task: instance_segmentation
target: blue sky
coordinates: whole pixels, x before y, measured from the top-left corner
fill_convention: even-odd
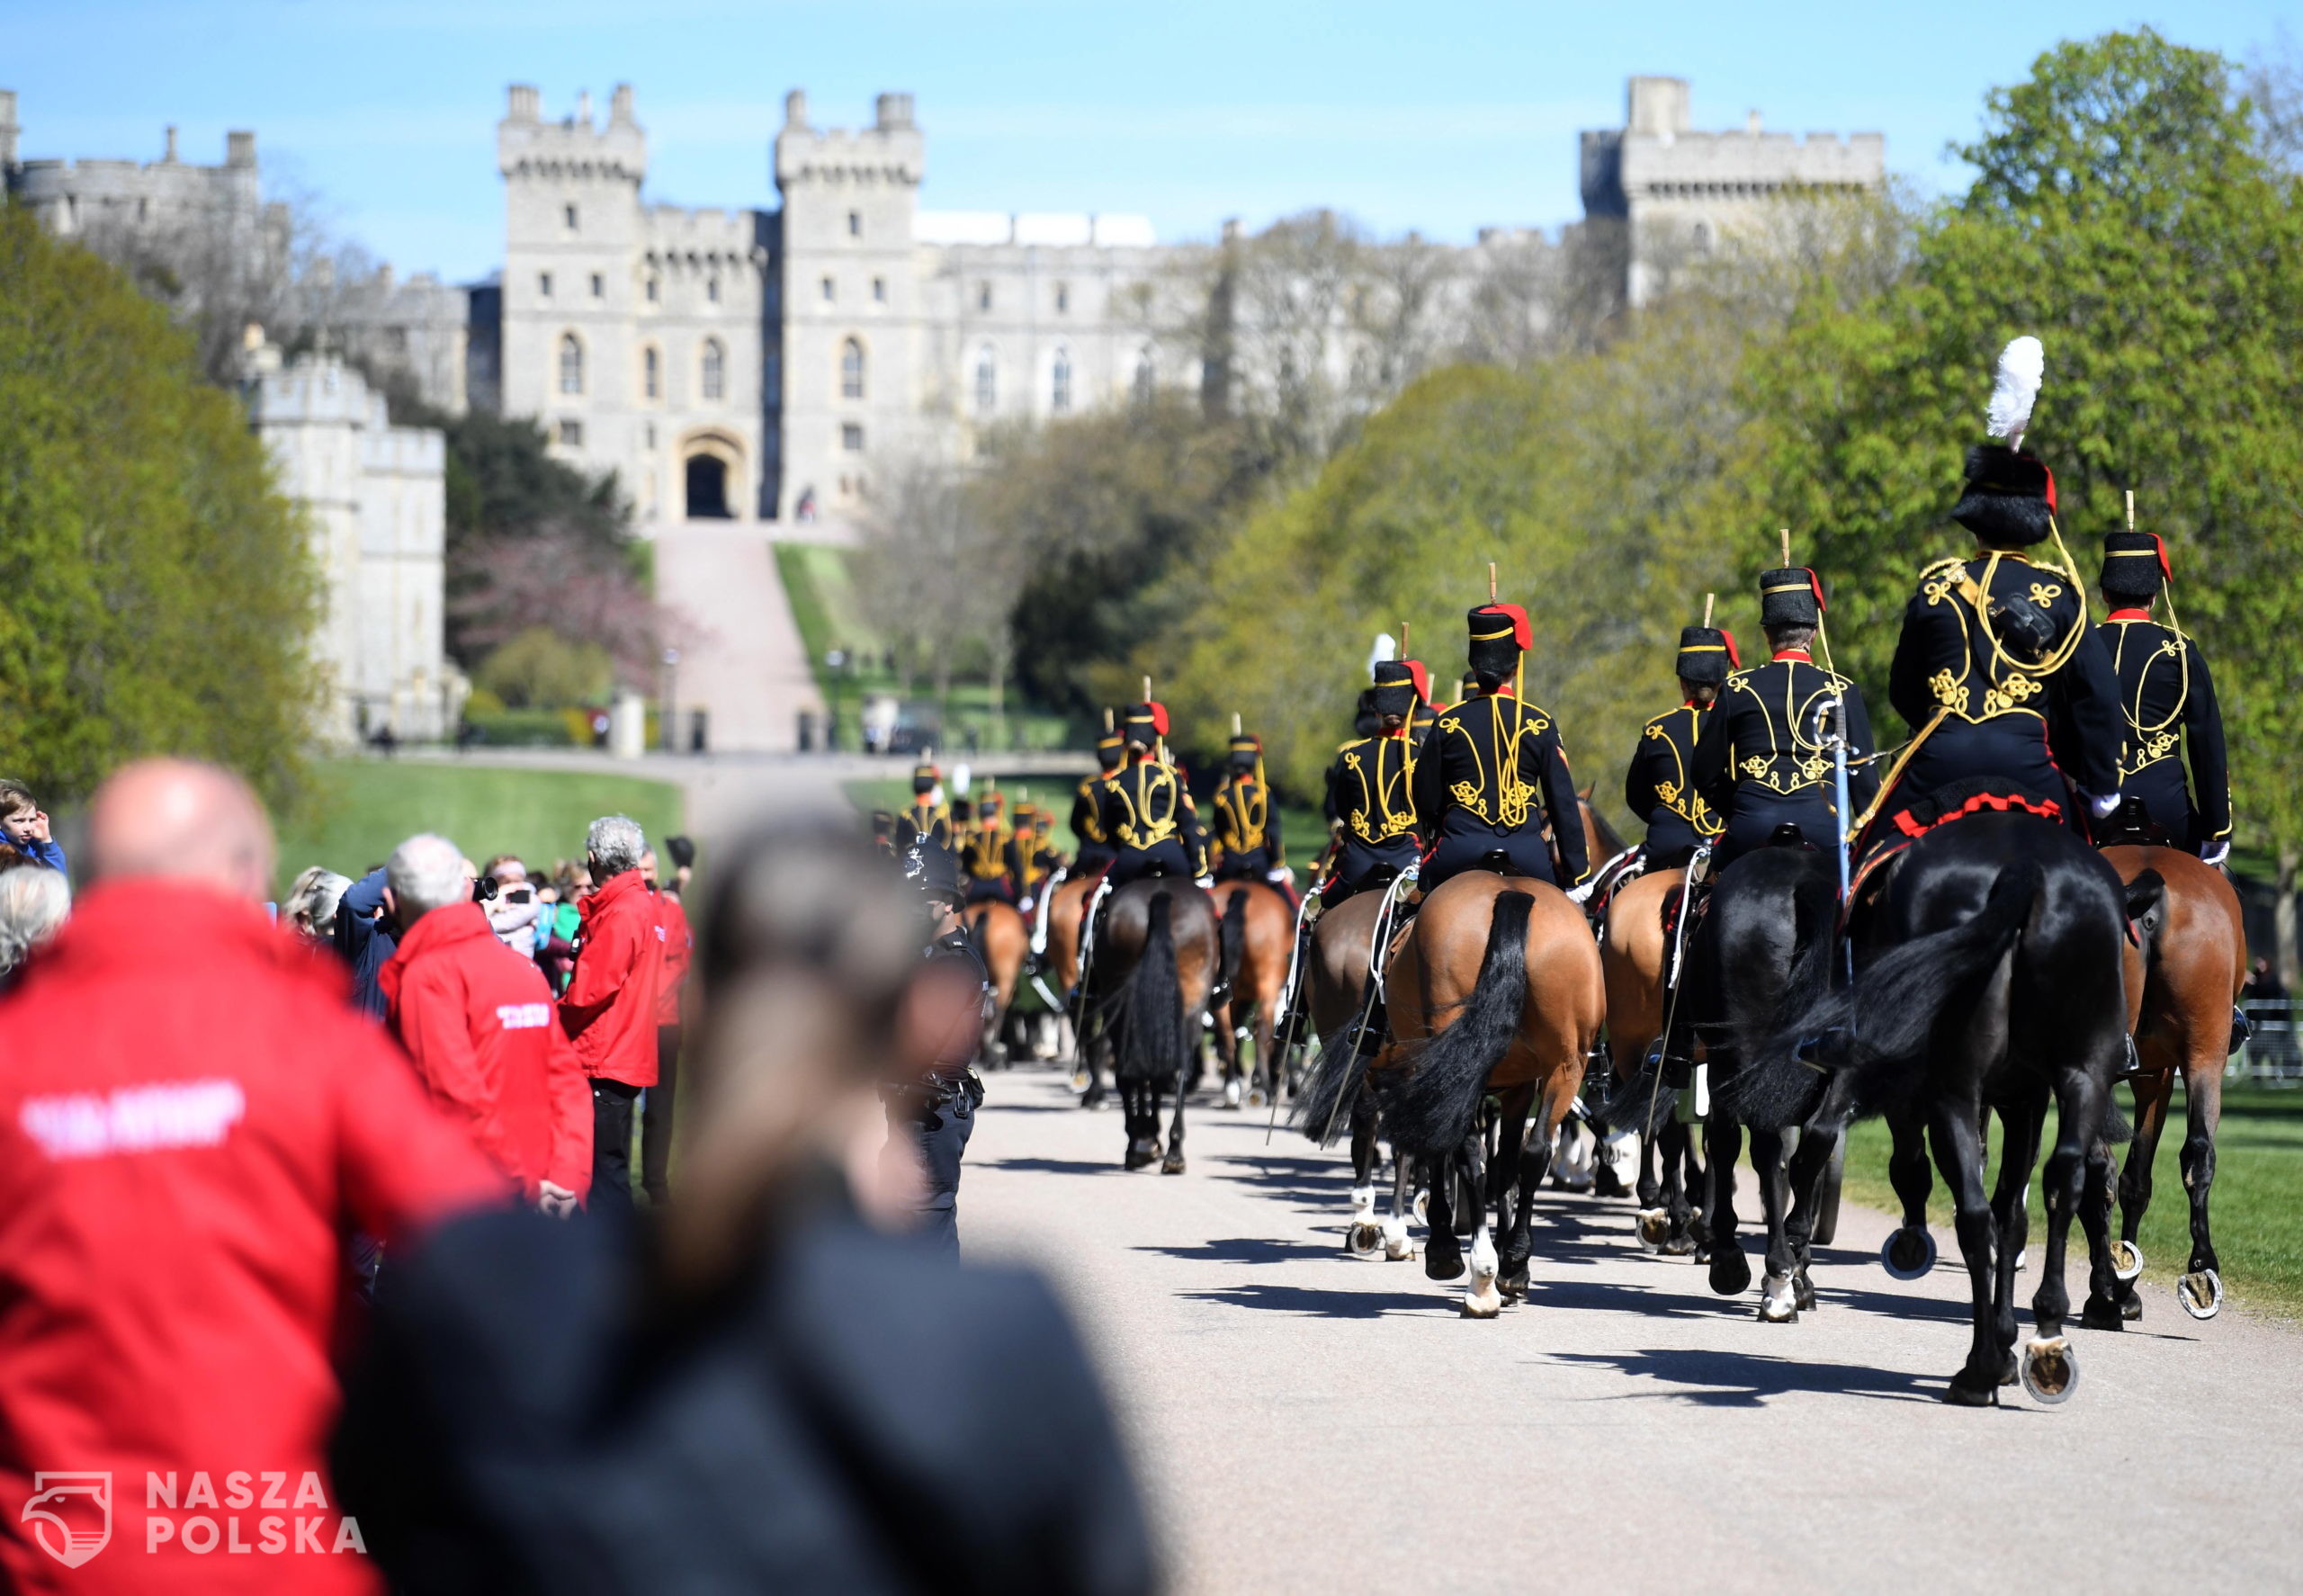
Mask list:
[[[1204,236],[1232,214],[1253,223],[1318,204],[1346,210],[1380,230],[1465,239],[1483,223],[1555,226],[1577,215],[1576,130],[1619,123],[1626,76],[1656,71],[1691,78],[1698,126],[1736,126],[1754,108],[1777,130],[1883,130],[1892,167],[1937,192],[1960,180],[1945,145],[1973,136],[1987,88],[2017,79],[2054,40],[2149,22],[2178,40],[2240,56],[2273,41],[2293,0],[2192,0],[2137,9],[2062,0],[1617,6],[1426,3],[1044,4],[1035,0],[882,0],[878,4],[448,0],[0,0],[0,85],[19,92],[22,155],[157,158],[164,123],[179,124],[186,159],[219,161],[227,128],[254,128],[269,176],[321,197],[333,226],[401,267],[471,280],[497,264],[503,222],[492,137],[509,81],[538,84],[548,116],[566,115],[583,87],[602,114],[611,85],[630,80],[650,141],[650,194],[685,204],[771,205],[767,148],[786,89],[804,85],[819,125],[866,121],[874,92],[912,90],[929,145],[925,204],[938,209],[1141,211],[1169,239]]]

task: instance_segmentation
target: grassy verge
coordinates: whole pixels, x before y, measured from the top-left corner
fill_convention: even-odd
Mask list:
[[[684,794],[670,784],[616,775],[484,768],[426,761],[397,761],[359,758],[323,761],[315,766],[316,794],[306,813],[281,828],[278,875],[282,891],[304,867],[316,863],[354,877],[383,860],[399,842],[419,831],[435,831],[453,838],[475,863],[500,853],[516,853],[533,869],[549,869],[555,859],[582,855],[586,826],[601,814],[623,812],[638,820],[651,840],[684,828]]]
[[[2213,1233],[2225,1282],[2234,1300],[2261,1310],[2303,1317],[2303,1239],[2295,1220],[2303,1211],[2303,1093],[2235,1086],[2227,1089],[2218,1133],[2217,1174],[2210,1206]],[[2182,1184],[2179,1154],[2186,1126],[2186,1104],[2179,1089],[2155,1161],[2154,1197],[2139,1237],[2147,1264],[2146,1278],[2160,1287],[2146,1297],[2153,1314],[2177,1312],[2164,1287],[2184,1268],[2190,1249],[2188,1201]],[[1873,1120],[1856,1126],[1850,1139],[1844,1190],[1847,1197],[1891,1212],[1901,1211],[1887,1174],[1890,1138],[1884,1122]],[[1930,1220],[1949,1226],[1952,1210],[1939,1177],[1930,1204]],[[2083,1242],[2074,1230],[2072,1272],[2074,1300],[2083,1290]],[[2035,1242],[2044,1235],[2044,1215],[2036,1179],[2030,1194],[2030,1235]],[[2121,1108],[2132,1115],[2127,1092],[2121,1091]],[[2000,1149],[1994,1134],[1994,1179]]]

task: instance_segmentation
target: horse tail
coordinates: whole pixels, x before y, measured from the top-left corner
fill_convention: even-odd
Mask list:
[[[1219,928],[1219,973],[1216,985],[1225,1001],[1235,990],[1244,952],[1249,900],[1253,888],[1243,887],[1231,894]]]
[[[1325,1036],[1294,1110],[1295,1122],[1313,1143],[1323,1147],[1332,1144],[1338,1134],[1348,1129],[1351,1107],[1365,1080],[1372,1047],[1364,1045],[1358,1015],[1366,1009],[1364,988],[1352,1021],[1332,1036]]]
[[[1618,1080],[1591,1111],[1594,1118],[1611,1132],[1632,1131],[1644,1135],[1653,1135],[1671,1118],[1678,1094],[1660,1089],[1661,1061],[1652,1046],[1642,1059],[1639,1068],[1627,1079]]]
[[[2014,947],[2045,884],[2045,870],[2035,857],[2002,868],[1981,910],[1955,927],[1913,939],[1884,954],[1849,987],[1826,991],[1798,1011],[1751,1060],[1751,1080],[1741,1094],[1744,1107],[1763,1107],[1768,1098],[1813,1098],[1817,1067],[1833,1073],[1851,1073],[1859,1107],[1873,1109],[1904,1094],[1938,1026]]]
[[[1494,898],[1487,943],[1474,987],[1452,1025],[1416,1048],[1406,1069],[1385,1073],[1401,1078],[1388,1083],[1382,1109],[1393,1145],[1424,1156],[1451,1155],[1467,1137],[1489,1075],[1515,1038],[1524,1012],[1527,988],[1526,949],[1533,896],[1507,890]]]
[[[990,966],[987,927],[991,915],[988,912],[966,922],[966,934],[968,941],[982,968],[989,973]]]
[[[1138,960],[1115,994],[1115,1077],[1123,1081],[1166,1081],[1178,1075],[1187,1059],[1182,996],[1172,922],[1172,895],[1165,891],[1155,893],[1148,902],[1146,938]]]

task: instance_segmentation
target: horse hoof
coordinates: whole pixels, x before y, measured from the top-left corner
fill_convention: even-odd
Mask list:
[[[2115,1278],[2123,1282],[2134,1280],[2141,1275],[2145,1267],[2144,1256],[2136,1242],[2122,1239],[2112,1243],[2111,1259]]]
[[[1740,1247],[1730,1242],[1716,1250],[1709,1264],[1709,1286],[1715,1294],[1725,1296],[1737,1296],[1751,1285],[1752,1272],[1749,1262]]]
[[[2142,1320],[2144,1311],[2140,1296],[2131,1284],[2123,1286],[2116,1297],[2122,1318],[2129,1323]]]
[[[1164,1175],[1180,1175],[1186,1172],[1187,1164],[1184,1156],[1179,1153],[1171,1153],[1162,1161],[1160,1172]]]
[[[1696,1243],[1692,1237],[1683,1234],[1668,1236],[1657,1251],[1662,1256],[1677,1258],[1689,1256],[1696,1251]]]
[[[1975,1382],[1964,1369],[1951,1378],[1942,1398],[1948,1404],[1978,1408],[1998,1406],[1998,1388],[1996,1383],[1982,1384]]]
[[[1498,1288],[1506,1303],[1519,1303],[1528,1296],[1530,1286],[1530,1271],[1526,1266],[1522,1266],[1501,1275],[1498,1279]]]
[[[1071,1086],[1073,1090],[1084,1092],[1088,1090],[1091,1083],[1089,1075],[1084,1070],[1074,1071],[1071,1078]]]
[[[2086,1329],[2108,1331],[2123,1331],[2127,1319],[2119,1304],[2112,1299],[2091,1295],[2083,1305],[2080,1319],[2081,1325]]]
[[[1347,1248],[1351,1256],[1363,1258],[1374,1255],[1384,1243],[1380,1225],[1356,1224],[1347,1228]]]
[[[1492,1279],[1483,1292],[1476,1290],[1467,1294],[1461,1303],[1461,1316],[1467,1319],[1491,1320],[1499,1317],[1503,1303],[1502,1298],[1496,1292]]]
[[[2175,1289],[2178,1301],[2187,1314],[2195,1320],[2203,1322],[2213,1318],[2219,1313],[2225,1299],[2225,1290],[2218,1271],[2211,1269],[2186,1273],[2179,1278]]]
[[[1695,1240],[1690,1255],[1691,1261],[1699,1266],[1707,1265],[1712,1255],[1712,1251],[1708,1242],[1705,1240]]]
[[[1080,1106],[1084,1109],[1092,1111],[1100,1108],[1106,1100],[1106,1092],[1099,1087],[1088,1090],[1082,1097]]]
[[[1661,1207],[1641,1210],[1636,1217],[1635,1233],[1642,1250],[1650,1252],[1661,1251],[1669,1238],[1670,1225],[1668,1210]]]
[[[1452,1246],[1442,1248],[1438,1244],[1441,1238],[1434,1236],[1432,1243],[1426,1246],[1424,1260],[1426,1277],[1434,1282],[1449,1282],[1463,1275],[1464,1266],[1460,1250]]]
[[[1236,1078],[1225,1080],[1223,1089],[1223,1106],[1229,1109],[1239,1109],[1243,1099],[1241,1084]]]
[[[1261,1109],[1268,1107],[1269,1099],[1264,1089],[1259,1087],[1250,1090],[1246,1098],[1246,1106],[1251,1109]]]
[[[1147,1167],[1154,1161],[1156,1154],[1152,1149],[1141,1143],[1134,1143],[1127,1149],[1123,1167],[1131,1171]]]
[[[1793,1281],[1789,1276],[1778,1276],[1770,1273],[1765,1277],[1757,1317],[1761,1323],[1795,1323],[1799,1316]]]
[[[1817,1296],[1811,1279],[1806,1270],[1802,1269],[1793,1276],[1794,1302],[1796,1307],[1801,1312],[1814,1312],[1817,1306]]]
[[[1384,1235],[1384,1250],[1386,1261],[1412,1261],[1416,1256],[1415,1244],[1406,1232],[1405,1226],[1402,1224],[1395,1233],[1386,1229]]]
[[[1892,1233],[1883,1244],[1880,1254],[1882,1265],[1893,1278],[1902,1281],[1916,1280],[1930,1272],[1937,1260],[1938,1250],[1931,1234],[1923,1227],[1904,1226]]]
[[[1415,1197],[1413,1205],[1413,1214],[1417,1224],[1429,1224],[1428,1215],[1429,1192],[1419,1192]]]
[[[2033,1400],[2047,1405],[2057,1405],[2070,1398],[2079,1384],[2079,1367],[2075,1353],[2065,1337],[2032,1338],[2021,1350],[2021,1373],[2023,1388]]]

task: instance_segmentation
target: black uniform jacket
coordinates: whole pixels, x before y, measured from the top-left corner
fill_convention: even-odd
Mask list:
[[[1827,812],[1835,802],[1835,769],[1824,714],[1834,697],[1844,703],[1848,723],[1850,800],[1859,814],[1877,791],[1877,776],[1869,760],[1874,743],[1861,693],[1850,679],[1816,667],[1801,650],[1788,650],[1767,663],[1729,675],[1715,707],[1705,716],[1693,754],[1692,775],[1698,795],[1723,826],[1731,826],[1738,813],[1763,814],[1778,811],[1792,820],[1802,807],[1813,815],[1819,802]],[[1819,846],[1831,838],[1810,837]]]
[[[1036,834],[1019,831],[1007,845],[1004,854],[1008,870],[1020,894],[1032,895],[1062,862],[1062,857],[1054,849],[1044,845]]]
[[[1331,818],[1341,823],[1345,838],[1370,847],[1402,841],[1420,847],[1416,813],[1409,784],[1415,746],[1405,734],[1365,737],[1342,743],[1326,776],[1327,809]]]
[[[1448,837],[1486,835],[1501,838],[1535,830],[1549,820],[1567,885],[1582,882],[1590,867],[1577,798],[1555,724],[1546,713],[1506,693],[1472,698],[1440,713],[1416,759],[1410,786],[1427,846]]]
[[[1112,845],[1103,829],[1100,812],[1102,792],[1109,778],[1102,774],[1082,778],[1076,790],[1070,824],[1082,848],[1107,848]]]
[[[1249,776],[1230,776],[1214,795],[1212,839],[1230,857],[1266,849],[1270,866],[1284,865],[1279,813],[1271,805],[1269,791]]]
[[[972,827],[963,843],[960,857],[963,872],[972,881],[1001,881],[1008,876],[1007,846],[1008,838],[998,825]]]
[[[2232,824],[2224,731],[2208,662],[2191,639],[2151,621],[2139,610],[2119,610],[2097,630],[2118,680],[2124,731],[2119,767],[2121,785],[2144,790],[2183,780],[2177,753],[2179,743],[2191,762],[2191,801],[2200,818],[2200,842],[2227,839]]]
[[[951,824],[947,811],[941,806],[923,802],[916,802],[899,816],[895,834],[896,849],[900,853],[908,849],[917,841],[927,838],[948,848],[951,845]]]
[[[2092,797],[2118,792],[2120,733],[2117,681],[2101,641],[2087,624],[2082,596],[2066,572],[2002,551],[1968,560],[1947,559],[1927,568],[1906,609],[1890,677],[1890,702],[1916,734],[1943,712],[1934,730],[1912,755],[1904,779],[1921,794],[1958,779],[2006,777],[2045,797],[2063,802],[2062,777],[2066,772]],[[2017,623],[1990,621],[1983,612],[1994,605],[2038,631],[2038,658],[2027,659]],[[2050,749],[2049,727],[2069,729]]]
[[[1187,786],[1171,766],[1149,757],[1133,760],[1102,782],[1098,811],[1099,823],[1111,846],[1123,850],[1146,850],[1171,838],[1180,841],[1196,871],[1205,865],[1205,838]]]
[[[1643,729],[1627,769],[1625,788],[1625,805],[1647,825],[1645,847],[1651,856],[1690,847],[1716,837],[1724,824],[1698,791],[1693,777],[1695,749],[1709,708],[1690,703],[1651,719]]]

